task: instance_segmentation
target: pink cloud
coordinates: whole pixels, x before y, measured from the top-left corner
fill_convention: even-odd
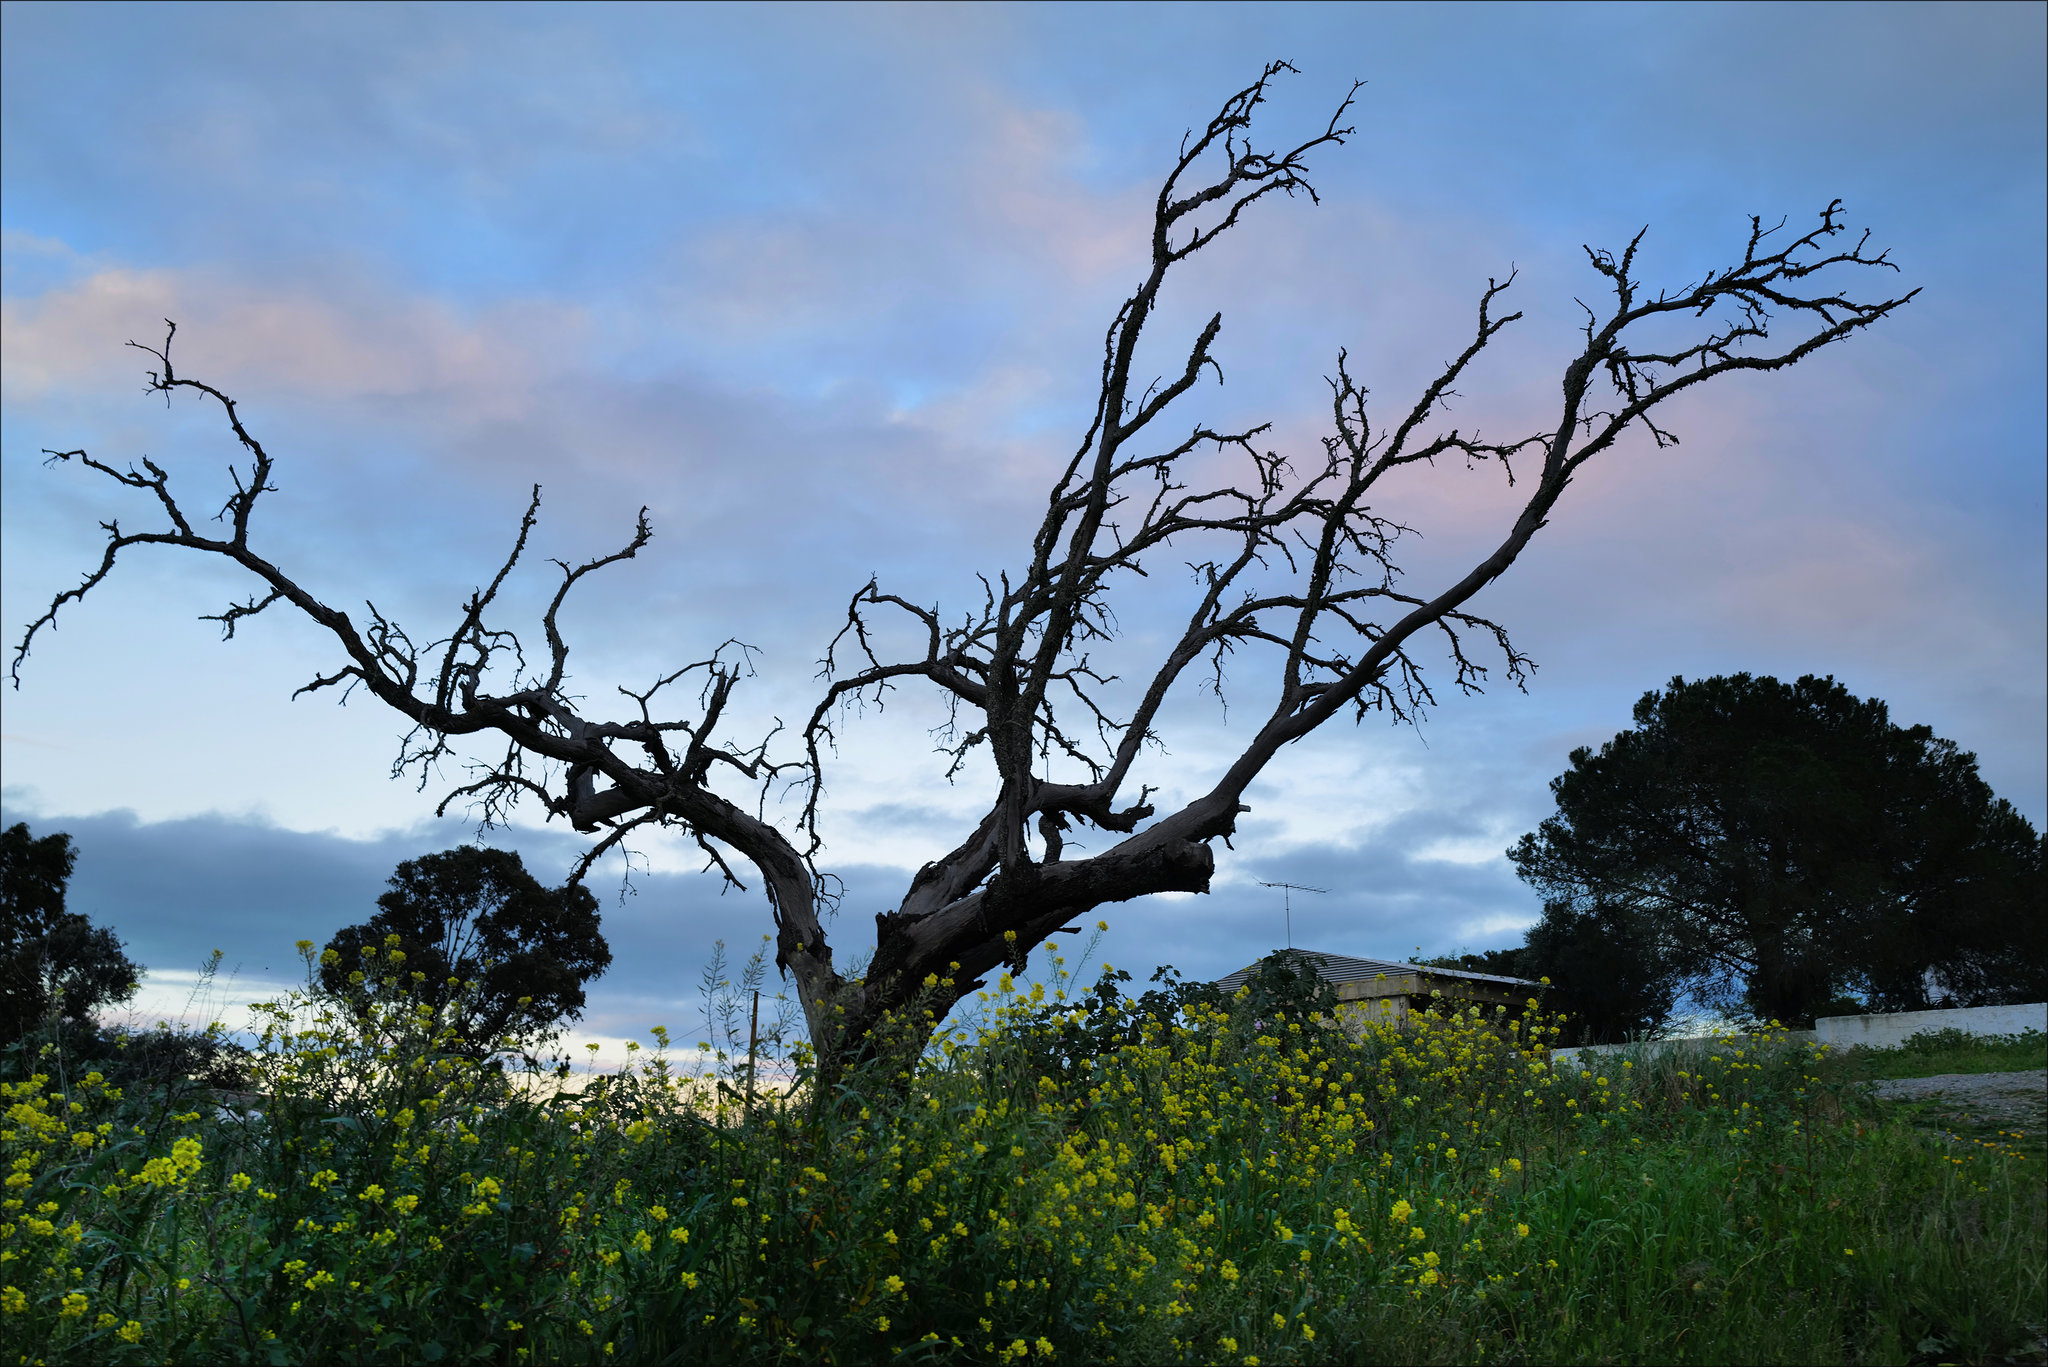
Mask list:
[[[453,417],[481,420],[515,418],[531,412],[533,390],[583,349],[591,330],[587,312],[580,307],[539,300],[511,300],[467,317],[438,300],[400,296],[360,280],[274,290],[218,271],[108,266],[49,291],[0,303],[0,371],[13,402],[31,402],[57,392],[100,394],[129,390],[150,360],[120,344],[128,340],[160,345],[166,317],[180,325],[174,358],[186,372],[240,393],[263,393],[342,401],[438,394]]]

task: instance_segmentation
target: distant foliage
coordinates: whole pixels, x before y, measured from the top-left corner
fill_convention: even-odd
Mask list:
[[[93,926],[85,915],[65,909],[65,893],[77,858],[68,833],[33,838],[24,822],[0,831],[0,1045],[12,1043],[48,1024],[91,1031],[94,1013],[132,998],[142,970],[125,955],[121,942],[111,929]]]
[[[1574,750],[1569,770],[1551,783],[1558,811],[1508,852],[1518,871],[1545,898],[1545,917],[1530,935],[1527,963],[1548,973],[1607,1032],[1660,1016],[1677,991],[1755,1017],[1806,1026],[1854,994],[1883,1011],[2039,999],[2048,985],[2048,931],[2039,833],[1980,779],[1974,757],[1922,726],[1895,726],[1883,701],[1858,699],[1831,678],[1803,677],[1793,684],[1742,674],[1671,684],[1637,702],[1634,727],[1599,748]]]
[[[585,1004],[584,984],[604,972],[613,958],[601,930],[596,898],[581,885],[548,890],[526,871],[517,852],[461,846],[399,864],[373,918],[337,932],[321,957],[318,978],[323,990],[364,1005],[397,979],[407,998],[448,1014],[453,1046],[473,1057],[489,1056],[507,1036],[533,1034],[563,1020],[578,1018]]]

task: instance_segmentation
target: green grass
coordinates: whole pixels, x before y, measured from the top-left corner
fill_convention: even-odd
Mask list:
[[[1958,1145],[1897,1119],[1834,1078],[1815,1051],[1782,1042],[1735,1041],[1692,1058],[1553,1074],[1541,1061],[1552,1026],[1466,1012],[1363,1035],[1198,1008],[1173,1020],[1097,1009],[1122,1041],[1093,1056],[1047,1052],[1054,1005],[995,994],[985,1030],[859,1075],[827,1097],[806,1086],[745,1106],[738,1092],[685,1084],[663,1052],[579,1095],[553,1094],[443,1053],[434,1021],[394,1003],[359,1021],[313,999],[282,1001],[256,1060],[262,1119],[222,1112],[188,1093],[120,1092],[55,1051],[16,1059],[0,1153],[12,1166],[0,1238],[0,1360],[330,1362],[1856,1362],[1985,1361],[2030,1350],[2047,1315],[2048,1218],[2038,1164],[2007,1150]]]
[[[1999,1150],[2019,1156],[2037,1165],[2048,1165],[2048,1144],[2044,1144],[2043,1108],[2037,1107],[2031,1121],[1984,1117],[1947,1099],[1889,1099],[1876,1104],[1889,1120],[1906,1124],[1955,1144]]]
[[[2048,1034],[2031,1030],[2019,1036],[1975,1037],[1955,1029],[1917,1034],[1897,1048],[1852,1048],[1829,1055],[1824,1071],[1833,1081],[1857,1081],[1930,1077],[1946,1074],[1978,1074],[2048,1069]]]
[[[2048,1068],[2048,1036],[2037,1030],[2006,1037],[1974,1037],[1953,1029],[1916,1035],[1899,1047],[1886,1049],[1857,1048],[1833,1053],[1820,1062],[1818,1071],[1832,1085],[1846,1087],[1881,1080],[2019,1072]],[[1957,1098],[1888,1098],[1873,1102],[1871,1111],[1956,1144],[2009,1151],[2037,1164],[2048,1165],[2048,1097],[2041,1097],[2026,1118],[1987,1117]]]

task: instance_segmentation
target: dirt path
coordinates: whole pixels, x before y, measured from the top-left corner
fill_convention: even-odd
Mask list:
[[[2048,1069],[1981,1074],[1948,1074],[1922,1078],[1880,1080],[1867,1084],[1874,1096],[1888,1099],[1929,1101],[1953,1109],[1955,1121],[2037,1132],[2048,1126]]]

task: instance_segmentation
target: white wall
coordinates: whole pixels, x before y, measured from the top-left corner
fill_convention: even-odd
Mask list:
[[[1695,1055],[1703,1058],[1712,1053],[1728,1054],[1735,1050],[1748,1050],[1773,1041],[1801,1042],[1815,1040],[1815,1032],[1780,1030],[1764,1035],[1738,1033],[1622,1044],[1581,1046],[1555,1049],[1551,1055],[1552,1066],[1568,1066],[1584,1070],[1600,1065],[1605,1061],[1617,1066],[1623,1060],[1639,1063],[1673,1054]]]
[[[2027,1004],[1822,1018],[1815,1020],[1818,1041],[1837,1049],[1849,1047],[1896,1047],[1916,1033],[1953,1028],[1978,1036],[2020,1035],[2028,1030],[2048,1031],[2048,1003]]]

